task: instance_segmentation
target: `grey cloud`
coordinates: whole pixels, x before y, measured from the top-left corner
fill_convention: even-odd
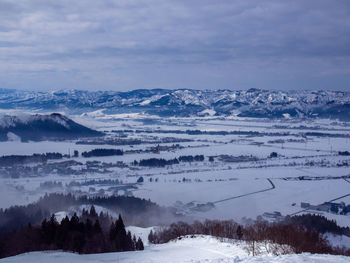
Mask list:
[[[348,0],[326,0],[291,1],[277,0],[264,1],[260,0],[200,0],[184,1],[151,0],[129,1],[124,0],[74,1],[20,0],[16,1],[4,0],[0,2],[0,77],[4,78],[0,84],[13,87],[18,83],[17,77],[30,79],[31,86],[44,88],[41,81],[61,83],[63,89],[71,82],[70,78],[74,75],[74,85],[81,87],[119,88],[127,83],[129,89],[133,85],[137,88],[156,86],[191,87],[196,81],[203,84],[203,88],[211,88],[216,81],[225,86],[216,88],[246,88],[253,87],[270,88],[285,88],[280,84],[287,78],[295,86],[315,89],[315,85],[335,82],[339,89],[347,89],[350,82],[348,74],[350,67],[350,5]],[[186,67],[186,74],[193,73],[193,80],[186,76],[180,82],[182,72],[181,67]],[[95,74],[93,81],[86,78],[86,74]],[[134,81],[135,67],[141,71]],[[157,80],[157,74],[161,70],[163,76]],[[53,72],[47,76],[47,71]]]

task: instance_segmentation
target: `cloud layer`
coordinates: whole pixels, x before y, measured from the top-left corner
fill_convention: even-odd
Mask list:
[[[175,0],[84,0],[79,1],[23,0],[1,0],[0,5],[0,88],[38,89],[102,89],[123,90],[141,88],[190,88],[213,89],[223,88],[236,89],[258,88],[273,89],[335,89],[350,90],[350,2],[346,0],[311,0],[305,1],[263,0]]]

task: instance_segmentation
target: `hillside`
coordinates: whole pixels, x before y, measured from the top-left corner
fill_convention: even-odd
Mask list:
[[[204,236],[193,238],[186,238],[160,245],[154,245],[146,247],[144,251],[83,255],[61,252],[34,252],[20,255],[13,257],[1,259],[1,263],[9,262],[14,263],[20,262],[33,263],[39,262],[56,263],[60,262],[81,263],[87,263],[92,262],[97,263],[102,262],[106,263],[113,262],[125,263],[138,262],[158,263],[169,262],[179,263],[184,262],[208,262],[217,263],[221,262],[234,263],[238,262],[245,263],[251,263],[255,262],[264,263],[287,263],[291,262],[296,263],[301,262],[306,263],[310,262],[327,263],[342,263],[349,262],[349,257],[312,254],[292,254],[280,256],[263,255],[254,257],[247,254],[244,248],[244,243],[236,244],[221,242],[209,236]]]
[[[60,114],[56,113],[50,114],[43,114],[27,115],[23,114],[17,115],[6,115],[0,116],[0,141],[7,141],[9,137],[18,137],[23,141],[61,140],[68,139],[74,139],[84,137],[100,136],[102,133],[83,126]]]

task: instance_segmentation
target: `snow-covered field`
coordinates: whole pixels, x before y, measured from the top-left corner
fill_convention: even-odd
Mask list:
[[[23,143],[19,141],[0,142],[0,155],[41,153],[48,152],[73,153],[74,149],[81,152],[99,148],[120,149],[131,152],[120,156],[84,158],[80,157],[68,159],[82,163],[73,165],[69,168],[78,171],[86,168],[86,161],[95,161],[109,163],[123,162],[127,167],[111,167],[102,172],[88,171],[81,174],[77,173],[58,174],[55,170],[36,177],[0,178],[1,195],[8,198],[0,198],[0,207],[4,208],[14,204],[22,204],[32,202],[47,192],[53,191],[66,192],[74,191],[83,194],[130,194],[151,200],[163,206],[172,206],[180,201],[184,204],[194,202],[203,204],[209,202],[214,203],[215,207],[207,211],[181,211],[196,219],[212,218],[241,220],[243,218],[254,218],[266,212],[270,213],[277,211],[285,215],[302,212],[301,201],[316,205],[335,199],[350,204],[350,182],[339,177],[349,175],[350,157],[337,155],[339,151],[350,151],[350,129],[346,123],[326,120],[280,120],[276,121],[256,119],[230,118],[162,118],[137,114],[117,115],[106,115],[102,111],[98,114],[85,114],[81,116],[72,116],[75,121],[101,131],[107,131],[109,138],[117,135],[111,131],[128,130],[123,134],[129,139],[137,139],[150,141],[168,137],[192,140],[187,142],[128,145],[92,145],[76,144],[76,141],[54,142],[35,142]],[[152,158],[174,159],[182,155],[197,155],[204,154],[205,162],[182,163],[161,168],[131,166],[131,161]],[[97,180],[108,179],[119,180],[126,184],[132,184],[136,187],[126,190],[116,190],[110,185],[83,185],[75,187],[66,187],[71,181],[83,183],[92,179]],[[202,134],[192,135],[182,133],[187,130],[194,130],[218,132],[259,132],[254,135],[230,134],[220,135]],[[350,225],[350,217],[322,212],[326,216],[345,226]],[[222,160],[222,155],[231,156],[250,156],[257,159],[247,161],[231,162]],[[46,189],[39,184],[52,181],[59,182],[63,185],[57,189]],[[158,145],[170,147],[178,143],[177,148],[155,152],[149,149]],[[305,132],[316,132],[332,135],[318,136],[305,136]],[[298,180],[303,177],[319,177],[318,180]],[[134,184],[141,176],[145,179],[142,183]],[[272,152],[277,152],[278,158],[269,157]],[[215,156],[213,163],[208,160],[209,156]],[[39,167],[39,171],[45,171],[45,167]],[[48,161],[53,164],[58,161]]]
[[[39,262],[56,263],[66,262],[73,263],[137,263],[141,262],[150,263],[162,263],[167,262],[172,263],[193,262],[202,263],[206,262],[217,263],[252,263],[254,262],[265,263],[345,263],[350,262],[350,258],[342,256],[321,255],[304,253],[305,254],[293,254],[278,256],[267,255],[253,256],[249,255],[244,248],[244,243],[237,243],[221,242],[211,237],[205,236],[193,238],[185,238],[181,240],[172,241],[166,244],[146,246],[144,251],[131,252],[111,253],[84,255],[62,252],[33,252],[3,259],[0,260],[3,263],[14,263],[18,262],[35,263]]]
[[[86,114],[82,116],[73,116],[74,120],[92,128],[107,132],[107,137],[146,140],[146,144],[126,145],[108,145],[76,144],[76,141],[54,142],[50,141],[22,143],[18,140],[0,142],[0,155],[28,155],[36,153],[57,152],[64,154],[71,153],[75,150],[81,152],[99,148],[121,149],[126,153],[122,156],[98,157],[85,158],[81,156],[62,160],[50,160],[47,164],[36,167],[41,176],[34,175],[13,178],[0,174],[0,208],[33,202],[47,192],[71,192],[79,194],[98,195],[126,194],[149,199],[163,206],[174,207],[189,219],[233,219],[241,223],[262,215],[269,220],[277,220],[280,212],[282,216],[315,212],[301,207],[302,202],[317,205],[333,200],[350,204],[350,170],[350,157],[339,155],[338,151],[350,151],[350,129],[346,123],[322,120],[292,122],[288,120],[274,122],[266,120],[234,118],[162,118],[137,114],[118,115]],[[337,256],[307,254],[276,256],[265,254],[253,257],[246,252],[244,243],[234,242],[221,242],[214,238],[206,236],[187,238],[160,245],[149,245],[147,239],[151,227],[145,229],[128,225],[127,230],[142,238],[146,246],[144,251],[87,255],[81,255],[63,252],[34,252],[0,260],[0,262],[122,262],[283,262],[350,262],[349,258]],[[132,161],[153,158],[171,159],[186,155],[204,155],[204,161],[178,164],[164,167],[141,167],[132,165]],[[335,221],[341,226],[350,226],[350,216],[321,211],[317,212]],[[349,237],[325,235],[332,245],[350,247]],[[70,213],[77,212],[86,207],[72,207],[70,211],[58,211],[56,215],[58,220]],[[70,168],[59,173],[57,169],[47,170],[50,165],[54,167],[65,161],[75,162],[59,169]],[[188,141],[176,143],[151,143],[170,137],[177,140],[187,139]],[[195,130],[218,133],[192,135],[184,132],[188,130]],[[305,132],[316,132],[326,134],[322,136],[306,136]],[[212,204],[203,209],[191,209],[197,204],[203,205]],[[59,183],[51,189],[44,186],[47,182]],[[232,162],[229,158],[243,156],[242,160]],[[156,145],[167,147],[159,151],[153,151]],[[276,152],[278,157],[270,158],[271,152]],[[90,169],[88,163],[96,165],[97,169]],[[113,216],[117,216],[117,211],[107,211]],[[38,164],[32,163],[23,166],[34,167]],[[120,135],[114,131],[127,130]],[[107,210],[97,206],[98,212]],[[118,180],[120,184],[112,184],[113,180]],[[118,162],[124,165],[109,166]],[[251,134],[240,134],[240,132],[251,132]],[[143,176],[143,182],[136,181]],[[211,162],[208,157],[215,157]],[[104,179],[107,183],[99,184]]]

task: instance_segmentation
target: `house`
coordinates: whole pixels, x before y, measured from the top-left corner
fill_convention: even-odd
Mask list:
[[[310,203],[301,202],[301,208],[302,208],[306,209],[310,207]]]

